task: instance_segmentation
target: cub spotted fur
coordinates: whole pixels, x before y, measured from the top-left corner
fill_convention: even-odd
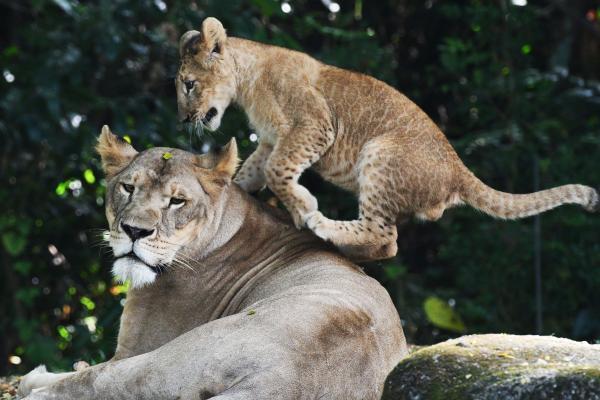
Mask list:
[[[397,224],[412,215],[427,220],[438,220],[447,208],[466,203],[492,216],[508,219],[521,218],[537,214],[567,203],[578,204],[590,212],[598,209],[598,193],[591,187],[580,185],[566,185],[530,194],[510,194],[494,190],[483,183],[463,164],[440,129],[417,105],[393,88],[374,78],[324,64],[303,53],[227,36],[221,23],[216,18],[207,18],[199,31],[187,31],[180,40],[181,64],[176,82],[180,120],[202,125],[211,131],[218,128],[225,109],[233,102],[242,107],[260,138],[257,149],[244,163],[235,180],[246,191],[256,191],[267,185],[288,208],[297,227],[307,226],[322,238],[332,242],[346,253],[359,259],[387,258],[396,255]],[[327,180],[359,196],[359,217],[353,221],[334,221],[323,216],[317,209],[317,200],[298,181],[301,174],[311,166]]]

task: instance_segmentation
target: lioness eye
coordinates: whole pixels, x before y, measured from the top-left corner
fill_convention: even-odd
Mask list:
[[[134,192],[135,187],[134,186],[129,184],[124,184],[123,182],[122,187],[126,192],[130,194]]]
[[[169,207],[170,206],[177,205],[181,205],[185,203],[185,199],[181,198],[174,198],[174,197],[170,199]]]
[[[185,80],[184,83],[185,87],[188,92],[192,90],[194,86],[195,82],[194,80]]]

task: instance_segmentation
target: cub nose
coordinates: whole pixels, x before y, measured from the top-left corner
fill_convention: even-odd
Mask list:
[[[208,111],[205,116],[202,120],[202,122],[207,123],[218,114],[218,112],[215,107],[211,107]]]
[[[127,224],[121,223],[121,226],[123,230],[132,241],[135,241],[142,238],[146,237],[150,235],[154,232],[154,229],[150,230],[145,229],[131,226]]]

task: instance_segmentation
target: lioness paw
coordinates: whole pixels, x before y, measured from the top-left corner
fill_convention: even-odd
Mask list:
[[[31,371],[23,377],[20,381],[19,386],[17,392],[18,398],[23,398],[31,393],[33,389],[43,386],[40,381],[43,381],[42,377],[48,373],[45,365],[40,365]]]

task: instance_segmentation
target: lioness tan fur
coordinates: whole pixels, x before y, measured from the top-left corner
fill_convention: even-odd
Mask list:
[[[48,399],[148,399],[243,400],[250,399],[304,399],[379,400],[386,376],[407,352],[399,317],[387,293],[380,285],[309,232],[299,230],[230,182],[237,164],[237,152],[234,140],[217,156],[199,156],[176,149],[155,148],[138,153],[127,143],[120,140],[105,128],[97,145],[107,176],[106,212],[110,231],[109,243],[116,258],[113,270],[118,277],[132,279],[122,316],[115,356],[110,361],[67,374],[50,374],[42,366],[28,374],[21,383],[19,391],[27,400]]]
[[[398,91],[377,79],[324,64],[303,53],[227,36],[222,24],[214,18],[207,18],[199,31],[189,31],[182,36],[180,43],[181,64],[176,82],[180,119],[214,130],[218,128],[224,111],[232,102],[242,106],[260,139],[257,149],[244,163],[235,180],[244,189],[251,192],[268,185],[290,211],[297,227],[307,226],[323,239],[331,241],[346,253],[361,259],[387,258],[396,254],[397,224],[413,215],[425,220],[438,220],[447,208],[466,203],[492,216],[508,219],[527,217],[567,203],[579,204],[589,211],[598,210],[598,193],[589,186],[567,185],[530,194],[516,195],[497,191],[484,184],[465,167],[439,128],[420,108]],[[327,180],[359,196],[359,217],[353,221],[335,221],[325,218],[317,209],[317,200],[297,181],[303,171],[311,166]]]

